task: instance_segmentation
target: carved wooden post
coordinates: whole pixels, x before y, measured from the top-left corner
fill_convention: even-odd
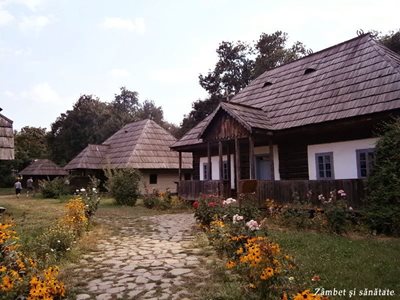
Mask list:
[[[179,177],[179,181],[182,181],[182,153],[181,151],[177,152],[179,153],[179,168],[178,173]]]
[[[223,151],[222,142],[220,141],[218,142],[219,162],[219,179],[221,182],[224,178],[223,177]]]
[[[239,142],[237,138],[235,138],[235,163],[236,187],[237,193],[239,196],[240,192],[240,154],[240,147]]]
[[[254,141],[252,137],[253,136],[249,136],[249,165],[250,169],[249,176],[250,174],[250,179],[255,179],[255,168],[254,151]]]
[[[208,176],[207,180],[212,180],[211,167],[211,147],[210,142],[207,142],[207,158],[208,156],[207,165],[207,172]]]
[[[274,167],[274,158],[273,143],[272,138],[273,137],[269,136],[269,154],[270,160],[271,176],[271,180],[275,180]]]

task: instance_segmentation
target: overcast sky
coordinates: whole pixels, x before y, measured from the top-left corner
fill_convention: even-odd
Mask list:
[[[140,0],[0,0],[0,106],[3,114],[14,121],[14,130],[26,126],[49,127],[59,115],[72,107],[81,94],[94,94],[104,101],[111,101],[121,86],[138,92],[141,100],[150,99],[163,108],[166,120],[179,124],[184,114],[190,111],[192,102],[207,95],[198,83],[198,74],[206,72],[213,67],[217,59],[215,50],[220,42],[237,40],[250,41],[256,40],[262,32],[271,33],[278,30],[288,32],[291,42],[298,40],[316,51],[355,37],[357,29],[387,31],[400,29],[399,15],[400,1],[396,0],[288,1],[255,0],[251,1],[207,0]]]

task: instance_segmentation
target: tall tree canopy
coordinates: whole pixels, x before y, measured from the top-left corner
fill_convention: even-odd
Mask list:
[[[34,159],[47,158],[49,154],[48,149],[46,137],[46,129],[42,128],[32,127],[27,126],[22,128],[19,132],[17,130],[14,135],[15,139],[15,158],[14,165],[17,170],[20,170],[24,168]]]
[[[378,34],[378,39],[387,47],[393,51],[399,54],[400,54],[400,29],[397,31],[392,31],[386,34],[382,35]]]
[[[100,144],[127,123],[149,118],[153,120],[166,128],[170,126],[163,119],[163,113],[162,108],[155,105],[153,101],[149,100],[140,103],[137,92],[122,87],[119,94],[116,94],[114,100],[109,103],[100,101],[100,99],[91,95],[82,95],[74,105],[72,109],[60,115],[52,125],[48,137],[49,148],[51,149],[51,156],[54,161],[62,165],[66,164],[89,144]]]
[[[222,99],[231,98],[247,85],[250,81],[266,71],[304,56],[307,52],[306,47],[300,42],[295,42],[292,46],[287,46],[288,34],[281,31],[277,31],[271,34],[262,33],[257,41],[252,45],[241,41],[233,42],[222,41],[216,51],[218,56],[218,60],[214,68],[204,75],[199,74],[199,83],[209,94],[208,98],[204,100],[198,100],[193,103],[191,112],[183,118],[178,136],[182,136],[187,131],[192,128],[214,110]]]

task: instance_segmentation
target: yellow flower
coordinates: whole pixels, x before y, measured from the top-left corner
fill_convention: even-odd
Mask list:
[[[236,266],[236,263],[233,261],[228,261],[226,264],[226,268],[229,269],[231,269]]]
[[[237,255],[239,255],[243,253],[243,249],[241,246],[236,252]]]

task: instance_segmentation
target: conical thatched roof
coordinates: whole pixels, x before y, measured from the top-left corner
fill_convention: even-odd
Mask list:
[[[116,168],[155,169],[178,169],[179,165],[178,152],[174,151],[168,147],[177,141],[171,134],[152,120],[141,120],[143,121],[134,122],[126,125],[109,138],[101,145],[89,145],[63,168],[68,170],[75,169],[93,169]],[[187,169],[192,168],[192,157],[191,153],[182,153],[182,168]]]
[[[33,161],[30,165],[21,171],[20,174],[26,176],[63,176],[68,175],[68,172],[63,169],[50,160],[46,159],[38,159]]]

